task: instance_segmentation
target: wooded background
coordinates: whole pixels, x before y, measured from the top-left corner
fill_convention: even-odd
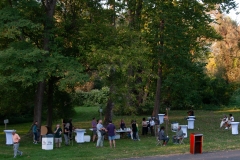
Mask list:
[[[240,66],[239,60],[240,48],[240,29],[239,24],[223,14],[236,7],[234,0],[140,0],[6,0],[1,0],[0,5],[0,99],[0,119],[11,118],[19,122],[24,119],[37,120],[40,126],[43,119],[50,128],[54,119],[67,118],[74,114],[74,106],[98,106],[104,110],[105,121],[111,119],[112,115],[148,114],[154,116],[167,107],[174,109],[202,109],[206,106],[226,106],[230,105],[239,106],[240,102],[240,76],[239,72]]]

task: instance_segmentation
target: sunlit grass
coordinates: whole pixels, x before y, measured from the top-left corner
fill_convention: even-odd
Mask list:
[[[170,141],[167,147],[155,146],[156,142],[155,137],[147,136],[141,136],[141,128],[140,131],[140,135],[141,141],[135,142],[127,138],[121,139],[116,141],[117,145],[116,149],[109,148],[108,140],[104,140],[104,148],[96,149],[94,142],[79,144],[73,143],[73,146],[66,146],[62,145],[63,148],[46,151],[41,149],[41,144],[35,145],[32,143],[32,139],[26,135],[31,125],[30,123],[12,125],[8,125],[8,129],[16,129],[18,134],[22,137],[22,141],[19,148],[25,153],[22,157],[18,157],[18,159],[59,159],[85,159],[115,159],[131,157],[136,157],[160,155],[179,154],[189,153],[189,133],[202,133],[204,138],[203,141],[203,152],[208,152],[222,150],[227,150],[240,149],[240,135],[232,135],[231,130],[219,129],[220,119],[224,113],[227,114],[232,113],[235,118],[235,121],[239,121],[240,114],[239,110],[233,110],[231,111],[195,111],[196,118],[194,130],[188,130],[188,138],[184,139],[185,145],[175,145]],[[77,115],[72,117],[74,126],[87,129],[87,133],[85,134],[91,135],[91,133],[88,129],[91,128],[91,121],[93,117],[99,118],[100,115],[97,108],[93,107],[76,107]],[[187,125],[186,115],[186,111],[171,111],[169,113],[169,118],[170,122],[168,126],[168,134],[170,138],[176,133],[171,132],[171,122],[177,122],[182,125]],[[0,159],[12,159],[13,155],[12,146],[5,146],[5,133],[0,131]],[[130,121],[135,118],[141,127],[141,121],[143,117],[149,117],[149,115],[145,116],[114,116],[113,122],[119,129],[119,123],[122,118],[125,120],[127,127],[130,127]],[[0,126],[0,130],[4,131],[4,125]],[[61,122],[60,120],[54,123],[54,125]]]

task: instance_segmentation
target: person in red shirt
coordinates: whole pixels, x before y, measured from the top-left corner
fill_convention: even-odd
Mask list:
[[[13,146],[14,153],[14,157],[15,159],[18,153],[21,157],[22,154],[24,153],[18,150],[19,146],[20,138],[18,134],[17,135],[16,131],[14,131],[12,132]]]

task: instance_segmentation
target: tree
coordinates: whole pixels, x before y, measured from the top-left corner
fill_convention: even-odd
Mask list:
[[[11,7],[7,6],[1,10],[1,37],[8,39],[10,43],[4,47],[1,52],[1,69],[2,81],[5,83],[16,83],[18,82],[24,87],[37,85],[35,104],[35,115],[34,119],[39,121],[39,127],[41,124],[41,118],[43,98],[46,84],[48,88],[48,116],[48,125],[51,129],[52,101],[53,88],[57,82],[58,89],[62,90],[66,90],[74,87],[76,83],[80,83],[87,79],[86,74],[83,74],[83,68],[77,59],[70,54],[69,55],[65,54],[65,48],[59,45],[59,41],[62,37],[57,35],[58,25],[55,20],[54,13],[56,4],[56,0],[50,1],[41,1],[41,3],[34,1],[30,1],[12,2]],[[10,58],[12,63],[8,63]],[[30,13],[34,11],[34,15]]]
[[[187,106],[193,104],[193,99],[197,92],[198,88],[198,84],[199,82],[194,79],[202,77],[204,66],[204,62],[203,60],[205,56],[204,48],[206,39],[215,39],[219,38],[215,31],[209,25],[212,20],[205,12],[214,7],[218,3],[222,3],[220,7],[224,8],[236,6],[232,1],[226,1],[225,3],[220,2],[204,1],[204,5],[203,5],[197,1],[166,1],[168,0],[157,1],[151,0],[144,3],[143,8],[144,11],[143,16],[143,24],[145,28],[146,38],[152,49],[154,57],[154,64],[158,64],[158,67],[154,67],[158,73],[157,85],[156,89],[154,109],[152,115],[157,117],[160,105],[163,100],[173,107],[176,107],[177,104],[173,104],[174,100],[176,103],[176,98],[183,102],[179,105]],[[165,95],[171,95],[172,98],[165,96],[168,99],[164,100],[160,94],[163,91]],[[195,92],[193,97],[185,96],[191,92]],[[182,84],[182,80],[188,82]],[[174,94],[177,90],[177,94]]]

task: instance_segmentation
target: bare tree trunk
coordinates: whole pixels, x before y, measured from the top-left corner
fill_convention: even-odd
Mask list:
[[[51,28],[52,30],[53,24],[52,26],[53,20],[53,16],[56,4],[56,0],[41,0],[43,8],[45,9],[45,12],[47,17],[44,23],[44,35],[43,44],[43,48],[45,51],[49,51],[50,36],[49,35]],[[36,93],[35,107],[34,112],[34,116],[37,116],[33,119],[36,119],[38,122],[38,127],[41,128],[41,127],[42,107],[44,94],[45,84],[45,82],[44,81],[40,82],[39,81]]]
[[[162,66],[160,56],[159,57],[158,64],[158,77],[156,90],[155,99],[154,108],[152,113],[152,117],[153,116],[157,118],[160,108],[161,94],[162,78]],[[160,36],[160,40],[158,45],[160,45],[159,50],[159,54],[160,55],[164,53],[164,48],[163,50],[164,42],[163,32],[164,30],[164,20],[161,20],[160,23],[159,28]]]
[[[41,125],[42,109],[43,98],[44,96],[45,82],[39,82],[38,85],[36,93],[35,103],[34,116],[35,116],[34,121],[38,121],[38,126],[40,129]]]
[[[112,112],[114,105],[114,103],[113,103],[111,95],[113,95],[114,89],[113,85],[110,86],[109,95],[110,95],[108,99],[107,105],[105,111],[104,119],[103,124],[106,125],[108,124],[109,120],[112,120]]]
[[[47,125],[49,130],[47,131],[50,133],[52,133],[52,123],[53,107],[53,98],[54,86],[54,82],[53,78],[50,78],[49,83],[48,81],[48,86],[47,101],[48,110],[47,115]]]
[[[160,105],[161,90],[162,80],[162,70],[160,62],[159,61],[158,76],[156,91],[155,98],[154,108],[152,114],[152,116],[157,118],[158,116]]]

